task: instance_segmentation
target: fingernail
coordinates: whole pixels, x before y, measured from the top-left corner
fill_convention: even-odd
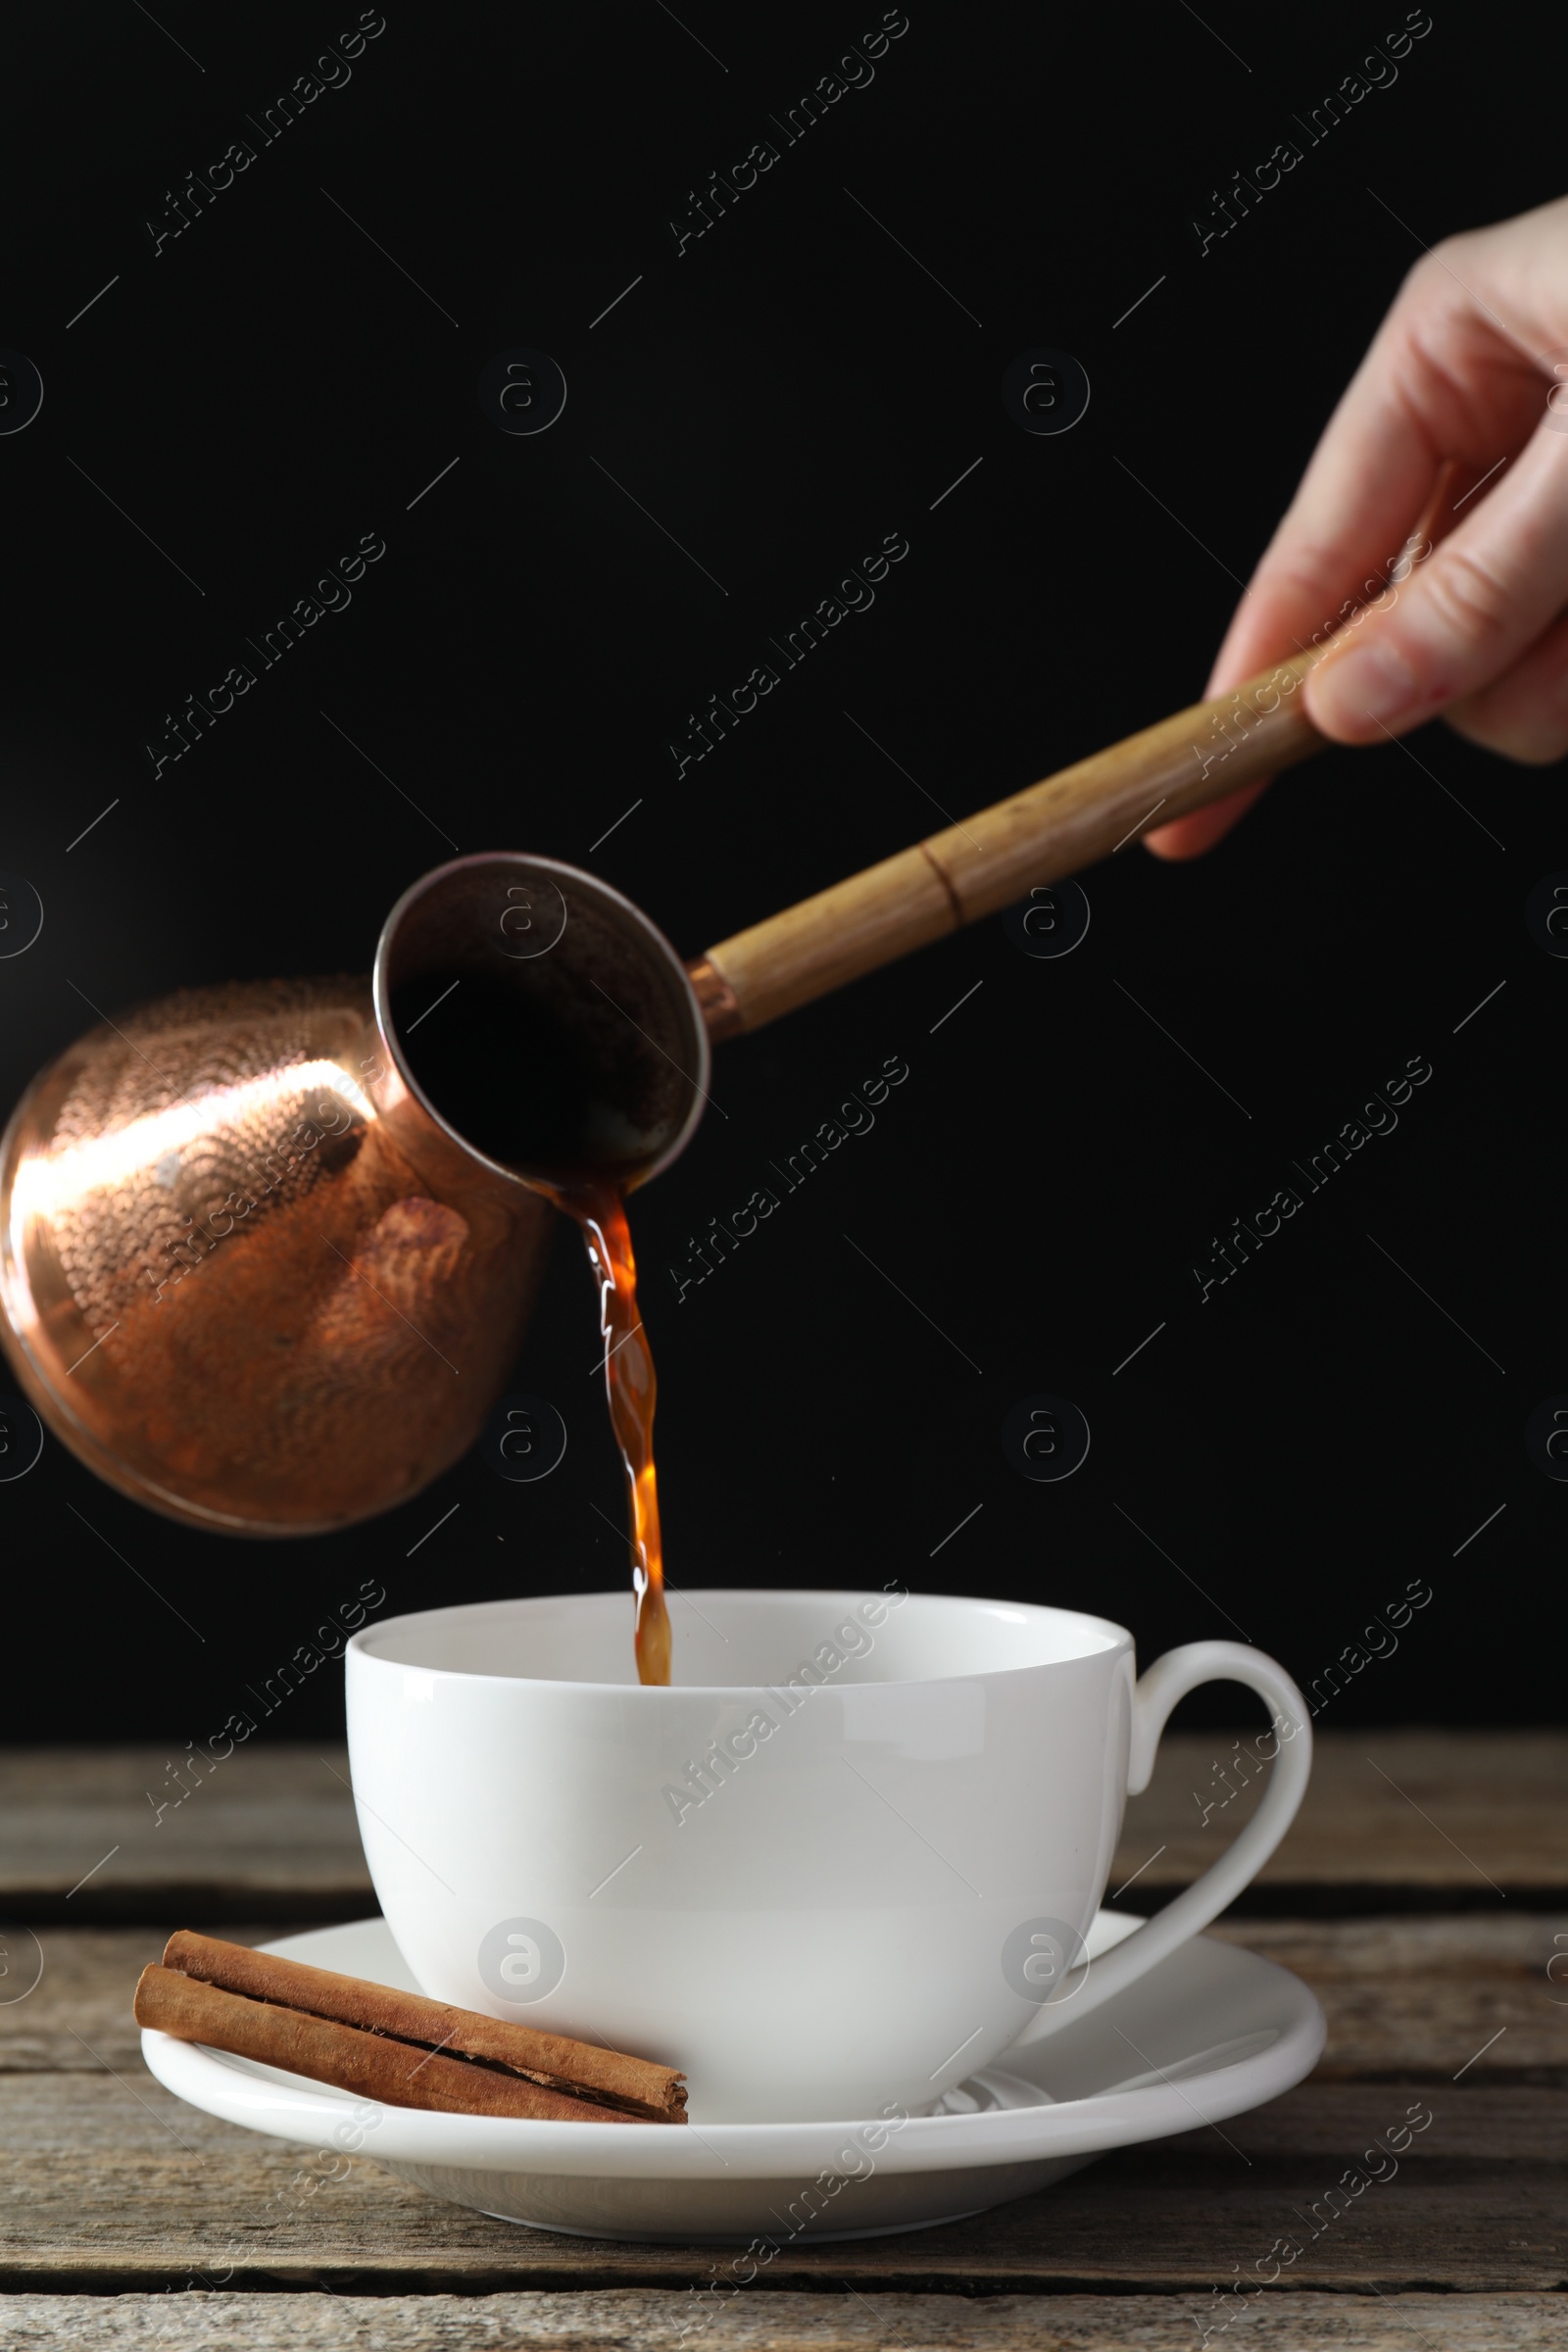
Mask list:
[[[1311,681],[1308,703],[1320,726],[1330,730],[1356,730],[1367,720],[1383,727],[1407,713],[1418,700],[1415,679],[1407,664],[1392,646],[1355,647],[1325,664]]]

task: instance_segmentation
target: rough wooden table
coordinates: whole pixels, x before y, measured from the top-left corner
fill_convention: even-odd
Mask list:
[[[1568,1734],[1329,1733],[1303,1815],[1245,1906],[1215,1932],[1285,1962],[1314,1986],[1330,2018],[1326,2056],[1309,2082],[1254,2115],[1107,2158],[1052,2189],[959,2225],[889,2238],[785,2249],[759,2283],[691,2332],[691,2294],[714,2270],[712,2249],[609,2244],[518,2230],[420,2195],[362,2157],[331,2180],[313,2156],[194,2113],[145,2073],[128,2005],[136,1974],[177,1924],[259,1941],[290,1925],[372,1911],[339,1749],[242,1749],[174,1809],[166,1750],[0,1750],[0,2347],[447,2347],[847,2348],[1185,2352],[1208,2342],[1300,2352],[1486,2352],[1568,2345],[1568,1846],[1561,1830]],[[1245,1742],[1168,1735],[1154,1788],[1132,1804],[1111,1886],[1151,1909],[1198,1871],[1250,1809]],[[1240,2310],[1221,2301],[1230,2284],[1416,2095],[1435,2117],[1396,2178],[1341,2217],[1271,2290]]]

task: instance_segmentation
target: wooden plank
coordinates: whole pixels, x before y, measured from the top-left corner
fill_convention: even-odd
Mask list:
[[[1251,2271],[1279,2241],[1299,2241],[1280,2275],[1294,2291],[1554,2291],[1568,2274],[1568,2118],[1554,2090],[1449,2086],[1308,2084],[1253,2115],[1107,2159],[1052,2189],[942,2230],[838,2244],[785,2243],[761,2275],[768,2288],[848,2284],[862,2292],[1199,2291]],[[728,2284],[730,2256],[720,2249],[607,2243],[518,2229],[425,2196],[360,2157],[335,2179],[326,2165],[188,2109],[149,2081],[125,2075],[12,2075],[0,2083],[0,2288],[106,2292],[210,2283],[227,2290],[304,2284],[382,2293]],[[1376,2138],[1400,2123],[1413,2101],[1430,2106],[1434,2120],[1399,2159],[1397,2173],[1338,2203],[1328,2194]]]
[[[1562,1791],[1568,1785],[1568,1733],[1443,1730],[1359,1733],[1331,1728],[1317,1730],[1312,1783],[1298,1818],[1257,1884],[1289,1900],[1298,1887],[1364,1888],[1386,1899],[1389,1889],[1446,1889],[1484,1906],[1511,1894],[1568,1887],[1568,1842],[1561,1834]],[[1265,1771],[1254,1735],[1166,1735],[1150,1790],[1131,1800],[1109,1884],[1112,1891],[1136,1872],[1139,1897],[1191,1883],[1250,1814]]]
[[[7,2310],[13,2342],[33,2352],[77,2352],[88,2333],[96,2352],[512,2352],[523,2345],[560,2347],[562,2352],[678,2352],[691,2338],[691,2298],[680,2292],[633,2290],[376,2298],[303,2291],[287,2295],[134,2294],[93,2300],[72,2295],[24,2295]],[[703,2328],[702,2352],[1194,2352],[1215,2320],[1211,2299],[1181,2296],[966,2297],[825,2291],[744,2295]],[[1310,2293],[1267,2298],[1237,2320],[1230,2342],[1264,2352],[1414,2352],[1423,2344],[1449,2352],[1560,2352],[1568,2318],[1563,2296],[1549,2294],[1361,2296]]]
[[[1329,2041],[1313,2080],[1390,2078],[1444,2082],[1464,2067],[1466,2082],[1529,2073],[1532,2081],[1568,2087],[1568,1983],[1547,1979],[1547,1966],[1557,1960],[1556,1979],[1568,1979],[1568,1912],[1508,1914],[1509,1906],[1494,1904],[1490,1912],[1441,1917],[1320,1921],[1250,1919],[1221,1922],[1211,1933],[1281,1963],[1307,1981],[1326,2010]]]
[[[181,1799],[175,1767],[186,1743],[131,1748],[0,1749],[0,1913],[36,1920],[297,1920],[351,1917],[375,1909],[348,1792],[343,1747],[257,1741],[216,1765]],[[1568,1783],[1568,1732],[1353,1732],[1320,1731],[1313,1783],[1299,1820],[1264,1873],[1250,1907],[1291,1900],[1298,1889],[1355,1890],[1383,1902],[1414,1896],[1432,1908],[1440,1890],[1468,1903],[1568,1890],[1568,1843],[1560,1836],[1560,1792]],[[1129,1902],[1157,1900],[1203,1869],[1255,1802],[1233,1735],[1167,1734],[1151,1789],[1132,1801],[1109,1886],[1137,1875]]]
[[[160,1958],[168,1934],[158,1926],[133,1929],[55,1929],[46,1925],[35,1934],[8,1930],[0,1940],[9,1974],[0,1985],[18,1988],[0,2008],[0,2072],[101,2072],[106,2066],[145,2077],[140,2054],[140,2034],[131,2015],[132,1994],[142,1967]],[[264,1941],[271,1931],[262,1926],[246,1933],[247,1941]]]
[[[1568,1912],[1510,1914],[1499,1904],[1494,1911],[1423,1919],[1331,1921],[1247,1920],[1221,1924],[1212,1933],[1279,1961],[1308,1982],[1326,2008],[1330,2040],[1317,2079],[1388,2078],[1446,2082],[1490,2040],[1466,2081],[1531,2072],[1533,2080],[1568,2085],[1568,1982],[1552,1983],[1544,1973],[1554,1955],[1568,1954]],[[0,2004],[0,2074],[21,2071],[93,2071],[100,2061],[140,2071],[139,2035],[130,2016],[131,1991],[142,1967],[162,1954],[163,1927],[73,1929],[44,1926],[37,1933],[45,1970],[31,1994]],[[12,1935],[13,1984],[38,1961],[31,1943]],[[276,1927],[256,1922],[222,1928],[234,1939],[258,1943],[276,1934]]]
[[[201,1773],[187,1762],[183,1740],[159,1747],[0,1749],[0,1908],[14,1918],[61,1921],[163,1918],[180,1924],[199,1914],[214,1923],[232,1918],[312,1921],[367,1915],[377,1908],[361,1845],[349,1788],[347,1749],[340,1744],[294,1745],[257,1740]]]

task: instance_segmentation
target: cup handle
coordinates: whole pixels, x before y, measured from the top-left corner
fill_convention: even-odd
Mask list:
[[[1134,1690],[1127,1787],[1132,1795],[1149,1787],[1158,1741],[1172,1708],[1194,1689],[1208,1681],[1234,1681],[1255,1691],[1268,1704],[1276,1746],[1267,1787],[1254,1814],[1215,1863],[1162,1910],[1102,1956],[1074,1970],[1061,1993],[1054,1995],[1022,2030],[1013,2046],[1038,2041],[1112,1998],[1213,1920],[1252,1879],[1280,1843],[1303,1799],[1310,1772],[1312,1740],[1307,1708],[1298,1686],[1276,1662],[1253,1648],[1222,1640],[1186,1644],[1162,1655],[1139,1680]]]

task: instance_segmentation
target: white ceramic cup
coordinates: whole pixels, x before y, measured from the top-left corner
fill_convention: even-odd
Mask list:
[[[1312,1742],[1302,1694],[1278,1664],[1243,1644],[1205,1641],[1171,1651],[1136,1681],[1132,1636],[1102,1618],[1019,1603],[909,1594],[704,1591],[674,1599],[676,1687],[639,1688],[625,1592],[554,1596],[436,1610],[367,1626],[346,1649],[348,1735],[360,1827],[377,1895],[397,1942],[427,1994],[469,2008],[651,2056],[687,2072],[695,2121],[808,2121],[917,2112],[1019,2039],[1054,2030],[1119,1990],[1221,1912],[1278,1845],[1304,1793]],[[1269,1707],[1272,1771],[1256,1813],[1195,1885],[1092,1967],[1082,1965],[1083,1939],[1103,1894],[1127,1794],[1147,1787],[1161,1727],[1180,1696],[1210,1679],[1244,1684]]]

